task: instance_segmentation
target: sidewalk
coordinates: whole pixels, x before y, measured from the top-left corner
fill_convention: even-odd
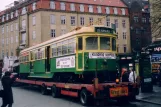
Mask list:
[[[153,92],[151,93],[141,93],[141,90],[140,93],[137,97],[136,95],[136,98],[139,102],[140,101],[151,103],[159,105],[161,105],[161,87],[157,86],[153,86]]]

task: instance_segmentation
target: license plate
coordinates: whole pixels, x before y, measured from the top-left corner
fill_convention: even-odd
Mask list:
[[[110,97],[117,97],[124,96],[128,96],[128,87],[117,87],[115,88],[110,88]]]

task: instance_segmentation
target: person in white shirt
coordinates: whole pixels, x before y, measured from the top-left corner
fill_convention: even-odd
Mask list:
[[[135,83],[136,81],[137,76],[135,71],[131,70],[133,69],[131,67],[129,77],[129,82]]]

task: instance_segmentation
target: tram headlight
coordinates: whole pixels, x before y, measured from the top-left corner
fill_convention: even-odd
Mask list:
[[[120,82],[119,79],[116,79],[116,83],[118,84]]]

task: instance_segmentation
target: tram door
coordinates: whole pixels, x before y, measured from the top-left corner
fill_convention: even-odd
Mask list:
[[[77,56],[78,60],[77,58],[77,68],[78,70],[82,70],[83,68],[83,56],[84,58],[83,51],[83,38],[82,37],[78,37],[77,42],[78,43],[77,48],[78,49],[77,52],[78,50]]]
[[[46,47],[46,71],[49,72],[50,70],[50,46]]]

